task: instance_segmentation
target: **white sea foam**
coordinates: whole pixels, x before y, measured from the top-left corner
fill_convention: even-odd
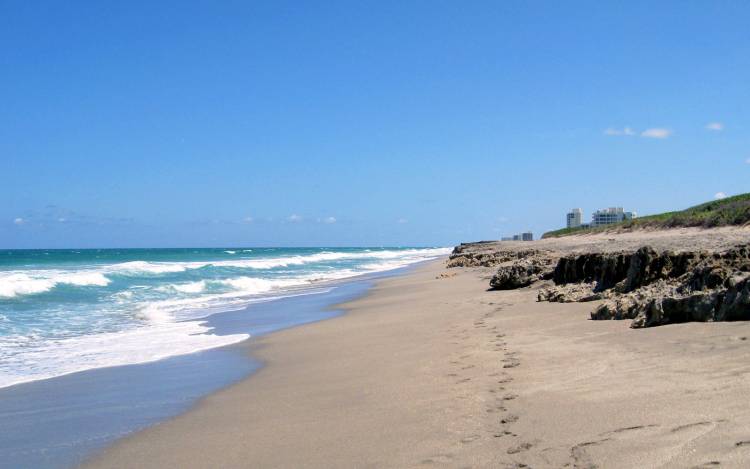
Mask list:
[[[28,295],[45,292],[53,288],[55,283],[48,279],[33,278],[24,273],[5,275],[0,278],[0,297],[10,298],[21,295]]]
[[[231,255],[236,254],[237,251],[231,250],[228,250],[224,251],[224,252]]]
[[[337,252],[325,251],[305,255],[242,259],[190,262],[160,262],[134,261],[102,266],[87,266],[78,270],[33,270],[0,272],[0,297],[9,298],[46,292],[61,284],[92,288],[108,286],[115,277],[118,283],[128,280],[127,290],[105,293],[126,329],[119,332],[101,332],[112,329],[111,323],[102,322],[109,328],[100,328],[85,335],[69,336],[88,318],[84,316],[69,318],[70,331],[65,331],[65,321],[53,321],[64,334],[56,338],[36,335],[33,331],[15,333],[13,327],[7,329],[12,335],[0,336],[0,387],[94,368],[146,362],[220,346],[243,340],[248,335],[217,336],[211,334],[209,328],[196,320],[218,312],[241,309],[250,303],[297,295],[320,293],[331,289],[322,282],[349,278],[368,273],[391,270],[449,253],[449,249],[410,249]],[[228,278],[226,272],[207,271],[202,280],[160,284],[160,276],[210,266],[245,269]],[[295,266],[316,263],[324,265],[278,272],[257,272],[278,267]],[[189,272],[184,280],[200,278],[200,272]],[[360,260],[352,263],[338,263],[339,260]]]
[[[109,266],[105,268],[106,271],[116,273],[128,275],[153,274],[159,274],[181,272],[186,270],[191,263],[177,262],[161,262],[163,263],[140,261],[130,261]],[[201,262],[200,266],[207,265]]]
[[[84,271],[80,272],[65,273],[52,278],[58,283],[62,283],[79,286],[105,286],[109,285],[110,281],[106,276],[98,272],[89,272]]]
[[[171,284],[163,286],[157,288],[157,290],[165,292],[175,291],[183,293],[200,293],[206,290],[208,284],[206,280],[202,280],[200,281],[192,282],[175,284]]]
[[[182,322],[163,323],[112,333],[104,333],[57,340],[31,338],[23,336],[0,337],[0,388],[15,384],[43,379],[95,368],[150,362],[172,356],[185,354],[236,343],[249,337],[246,333],[221,336],[210,334],[210,328],[200,321],[186,321]]]
[[[220,283],[227,285],[238,291],[247,294],[265,293],[274,289],[299,285],[302,283],[299,279],[275,279],[277,280],[248,277],[239,277],[220,281]]]
[[[319,278],[314,278],[307,276],[285,279],[267,279],[248,277],[241,277],[211,281],[209,283],[231,289],[226,292],[200,295],[187,297],[145,301],[136,305],[136,316],[142,320],[152,323],[166,323],[171,321],[201,318],[219,312],[235,310],[257,301],[268,301],[283,296],[292,296],[300,294],[308,294],[321,293],[328,290],[317,289],[313,290],[308,288],[303,291],[296,287],[308,287],[320,280],[332,280],[340,277],[336,275],[324,275]],[[168,287],[174,290],[182,288],[183,290],[193,288],[193,284],[177,285]],[[204,281],[204,290],[210,281]]]
[[[433,248],[429,249],[416,249],[394,250],[349,252],[323,252],[306,255],[287,256],[251,259],[222,260],[199,262],[156,262],[134,261],[116,264],[105,269],[112,272],[135,275],[142,274],[157,274],[181,272],[190,269],[197,269],[209,266],[258,269],[260,270],[330,261],[364,259],[396,259],[401,258],[408,259],[412,262],[429,259],[449,253],[451,249],[443,248]]]
[[[111,281],[101,273],[84,271],[76,272],[63,272],[55,270],[48,270],[46,271],[31,271],[25,272],[13,271],[0,273],[0,297],[9,298],[25,295],[30,295],[42,293],[49,291],[59,284],[66,284],[78,286],[107,286]]]

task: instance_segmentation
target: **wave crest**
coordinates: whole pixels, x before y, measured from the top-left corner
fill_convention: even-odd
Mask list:
[[[18,296],[40,294],[51,290],[59,284],[67,284],[77,286],[105,286],[109,284],[110,280],[102,274],[97,272],[82,272],[60,273],[50,271],[43,274],[33,273],[12,273],[6,274],[0,277],[0,297],[5,298],[13,298]]]

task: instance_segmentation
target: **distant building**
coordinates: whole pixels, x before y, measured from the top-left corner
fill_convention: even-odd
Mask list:
[[[533,233],[531,232],[526,232],[524,233],[518,234],[508,237],[503,237],[502,236],[501,241],[533,241]]]
[[[625,212],[622,207],[611,207],[606,209],[598,210],[592,214],[592,219],[591,226],[594,227],[608,225],[633,219],[637,217],[636,212]]]
[[[567,215],[567,228],[578,228],[582,226],[582,222],[583,214],[582,210],[579,208],[573,208]]]

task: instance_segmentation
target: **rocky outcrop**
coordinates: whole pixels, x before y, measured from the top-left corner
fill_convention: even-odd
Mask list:
[[[750,275],[743,277],[735,277],[728,282],[711,289],[693,290],[670,286],[650,289],[650,294],[639,291],[604,302],[591,315],[592,319],[633,319],[631,327],[635,328],[656,326],[665,324],[695,321],[701,322],[720,321],[750,320]]]
[[[538,280],[543,276],[551,272],[550,267],[536,260],[525,260],[506,266],[501,266],[490,280],[490,288],[496,290],[509,290],[524,287],[530,285]]]
[[[592,282],[588,283],[578,283],[549,287],[538,290],[537,299],[540,303],[544,301],[565,303],[574,302],[586,302],[604,299],[608,296],[606,292],[595,292],[595,284]]]
[[[606,254],[602,253],[593,253],[589,254],[567,256],[560,259],[553,273],[553,280],[556,285],[563,285],[573,283],[593,283],[595,291],[602,291],[611,287],[626,278],[629,265],[630,257],[623,253]]]
[[[593,320],[616,319],[630,319],[634,328],[690,321],[719,321],[750,320],[750,243],[727,248],[703,244],[704,249],[684,250],[678,252],[645,246],[629,251],[613,251],[611,246],[600,246],[588,252],[571,254],[549,249],[534,249],[497,242],[463,244],[455,248],[448,262],[448,267],[496,267],[497,271],[490,280],[490,289],[507,290],[530,286],[541,280],[552,280],[541,286],[537,294],[538,301],[561,302],[581,302],[600,301],[591,314]]]
[[[557,285],[581,282],[594,282],[594,291],[603,291],[618,286],[623,291],[631,291],[658,280],[678,277],[686,273],[695,263],[704,258],[708,254],[687,252],[681,253],[666,252],[658,253],[653,248],[646,246],[633,253],[594,253],[570,256],[561,258],[553,274],[553,280]]]
[[[525,250],[485,250],[477,249],[478,245],[481,249],[481,243],[473,243],[469,244],[463,244],[454,248],[445,267],[451,268],[456,267],[495,267],[504,263],[522,260],[532,257],[541,255],[541,252],[533,249]]]
[[[750,320],[750,246],[738,246],[723,252],[711,253],[702,251],[676,253],[668,251],[660,253],[649,247],[644,247],[629,255],[625,253],[604,254],[598,253],[561,258],[552,276],[556,286],[541,291],[538,295],[539,301],[589,301],[593,299],[606,299],[591,314],[591,319],[633,319],[631,326],[635,328],[690,321]]]

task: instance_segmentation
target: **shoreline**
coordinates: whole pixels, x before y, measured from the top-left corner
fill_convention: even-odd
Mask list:
[[[197,462],[194,454],[186,459],[178,461],[163,460],[159,457],[153,458],[145,456],[133,459],[133,454],[121,456],[114,453],[124,450],[128,453],[133,449],[140,453],[143,449],[139,446],[152,440],[151,432],[162,432],[165,427],[175,425],[181,426],[184,420],[190,420],[205,410],[214,408],[214,401],[225,396],[236,397],[240,394],[245,394],[245,387],[254,389],[265,387],[266,375],[286,374],[290,370],[286,367],[293,361],[299,347],[305,349],[309,339],[308,334],[318,327],[325,324],[324,329],[332,328],[337,329],[336,323],[359,314],[357,305],[361,302],[369,302],[384,285],[407,283],[414,277],[432,276],[434,272],[442,271],[447,255],[440,258],[422,262],[418,264],[399,269],[395,272],[372,280],[373,284],[362,294],[343,302],[331,304],[329,308],[342,312],[332,317],[294,327],[283,329],[258,337],[254,337],[230,346],[242,350],[247,357],[259,363],[259,367],[252,373],[238,382],[209,394],[197,401],[190,409],[156,425],[139,431],[118,440],[83,463],[80,467],[161,467],[165,465],[176,464],[181,467],[206,467],[206,465],[217,465],[242,466],[243,462],[239,459],[232,462],[223,461],[223,450],[215,454],[219,460]],[[303,458],[297,463],[305,465],[302,459],[307,459],[304,454],[297,454]],[[265,467],[266,462],[258,462],[258,467]],[[314,344],[321,343],[312,338]],[[278,355],[283,355],[283,359],[279,359]],[[224,447],[220,442],[214,441]],[[330,402],[328,398],[323,399]]]
[[[625,321],[589,321],[589,305],[536,303],[536,288],[497,292],[487,290],[489,269],[444,270],[441,259],[416,268],[406,275],[378,280],[365,296],[338,306],[347,310],[343,316],[273,333],[252,343],[246,351],[266,365],[248,378],[205,397],[188,412],[122,439],[87,462],[83,467],[559,467],[642,467],[646,464],[661,467],[741,467],[750,460],[750,415],[744,399],[750,389],[750,323],[690,323],[633,331]]]
[[[418,265],[364,275],[353,278],[325,282],[325,289],[313,294],[293,295],[250,304],[239,310],[216,313],[203,319],[215,334],[222,335],[251,332],[250,338],[232,344],[149,362],[91,369],[50,378],[21,383],[0,389],[0,433],[7,435],[0,442],[0,459],[15,466],[51,467],[75,467],[127,435],[146,429],[188,411],[206,396],[252,375],[264,365],[247,352],[254,342],[269,334],[335,317],[343,313],[337,304],[363,295],[377,279],[400,275]],[[48,426],[47,421],[54,421],[74,431],[64,431]]]

